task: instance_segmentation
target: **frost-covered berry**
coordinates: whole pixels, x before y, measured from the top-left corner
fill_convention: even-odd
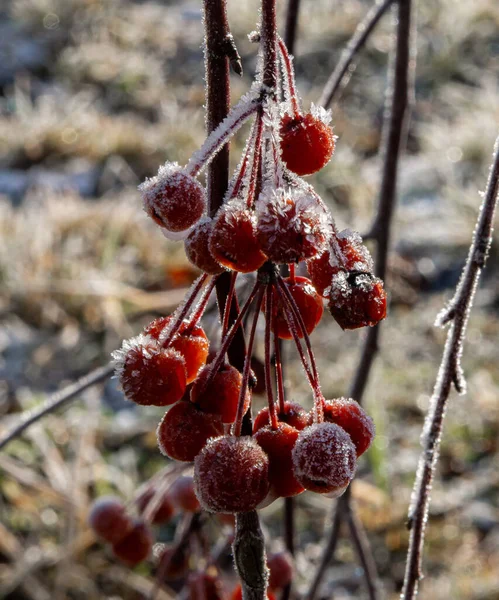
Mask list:
[[[190,398],[193,403],[197,404],[202,411],[207,413],[219,415],[224,423],[233,423],[236,419],[239,396],[242,383],[242,375],[236,368],[228,364],[222,365],[217,373],[211,379],[211,372],[212,368],[209,364],[205,366],[192,386]],[[249,391],[247,389],[244,405],[243,414],[247,411],[251,398]],[[211,380],[206,386],[205,383],[210,376]]]
[[[200,506],[198,498],[196,497],[193,477],[189,475],[181,475],[173,483],[170,489],[170,493],[172,500],[177,507],[181,510],[194,513],[200,511]]]
[[[194,572],[190,574],[187,583],[187,600],[226,600],[226,593],[221,579],[216,568],[214,566],[210,566],[205,572]]]
[[[221,265],[236,271],[247,273],[255,271],[263,265],[267,258],[261,249],[256,236],[256,218],[254,212],[247,208],[243,201],[231,201],[220,208],[215,218],[209,246],[212,255]]]
[[[201,411],[191,402],[181,400],[168,411],[160,422],[156,432],[160,451],[171,459],[187,462],[192,462],[210,437],[217,437],[223,434],[223,422],[218,414],[209,414]]]
[[[150,511],[151,517],[151,522],[156,525],[164,524],[170,521],[176,511],[171,498],[169,492],[162,493],[159,497],[158,492],[153,487],[149,487],[140,494],[136,500],[137,509],[141,515]]]
[[[306,331],[309,334],[313,331],[320,321],[323,313],[323,300],[312,285],[309,278],[297,276],[296,277],[283,279],[303,319]],[[287,312],[285,309],[284,299],[280,298],[274,291],[273,313],[273,331],[282,339],[293,339],[292,332],[288,324],[287,317]],[[297,330],[299,338],[304,337],[297,323]]]
[[[356,448],[358,458],[369,448],[374,438],[375,432],[375,427],[373,421],[356,401],[350,398],[339,398],[326,401],[324,405],[324,421],[335,423],[344,429],[349,435]]]
[[[360,273],[371,273],[374,267],[372,258],[367,248],[362,242],[361,236],[356,232],[349,230],[344,230],[336,237],[337,245],[336,253],[332,248],[331,244],[319,255],[307,261],[307,266],[310,277],[314,286],[319,294],[326,298],[332,283],[333,276],[341,270]]]
[[[147,559],[151,552],[153,543],[153,536],[147,524],[140,520],[136,520],[132,529],[123,539],[112,547],[114,555],[127,565],[133,567],[137,565],[141,562]]]
[[[148,336],[141,335],[133,339],[124,341],[122,349],[113,353],[118,378],[126,397],[137,404],[144,405],[167,406],[177,401],[183,396],[186,386],[186,374],[185,361],[181,354],[172,348],[162,349],[155,340]]]
[[[312,425],[301,431],[295,444],[293,451],[294,474],[297,479],[306,489],[320,493],[338,496],[342,494],[354,476],[356,467],[356,449],[348,434],[336,424],[324,422]]]
[[[295,402],[285,401],[284,404],[284,411],[278,413],[278,418],[280,422],[283,422],[299,430],[301,430],[310,424],[310,415],[301,405]],[[255,417],[253,423],[253,434],[263,427],[270,424],[269,408],[267,406],[260,410]]]
[[[209,352],[209,341],[202,327],[198,324],[193,326],[185,319],[174,337],[169,343],[168,348],[178,351],[185,360],[186,378],[187,385],[196,379],[198,372],[206,363]],[[149,324],[144,330],[144,334],[148,335],[157,340],[160,336],[162,331],[170,325],[174,320],[173,316],[159,318]]]
[[[267,565],[269,569],[269,587],[275,590],[286,587],[293,579],[294,563],[292,555],[287,551],[284,551],[276,553],[270,555],[267,560]]]
[[[335,141],[332,129],[321,119],[320,115],[310,113],[303,115],[295,116],[285,115],[282,120],[280,128],[281,144],[281,156],[288,169],[301,176],[317,172],[328,163],[334,151]]]
[[[119,498],[112,496],[102,496],[93,503],[88,516],[88,523],[92,530],[102,539],[112,544],[117,543],[122,540],[133,527],[133,522],[131,518],[127,513],[124,505]]]
[[[321,252],[325,246],[328,234],[328,217],[327,210],[317,197],[304,191],[288,190],[282,188],[262,193],[256,204],[257,227],[256,232],[258,241],[262,250],[270,260],[276,263],[296,263],[310,258]]]
[[[269,491],[268,470],[268,457],[255,440],[248,436],[239,437],[231,436],[224,436],[210,439],[202,451],[195,459],[195,487],[197,496],[203,508],[211,512],[234,513],[252,511],[263,501]]]
[[[333,278],[329,296],[329,310],[342,329],[354,329],[366,326],[373,326],[386,317],[387,297],[381,280],[370,274],[363,274],[339,272]]]
[[[292,451],[299,434],[298,430],[288,424],[280,422],[277,429],[272,429],[270,425],[260,428],[254,435],[255,439],[268,456],[269,462],[269,474],[270,492],[273,496],[280,497],[289,497],[297,495],[304,491],[304,486],[294,477],[293,468]]]
[[[211,274],[217,274],[223,272],[224,268],[218,263],[212,255],[209,245],[209,241],[212,233],[213,225],[213,220],[208,217],[204,217],[193,229],[189,234],[184,243],[186,255],[189,261],[195,266],[206,273]]]
[[[205,190],[198,181],[175,163],[168,163],[159,169],[157,176],[145,181],[139,188],[143,195],[144,209],[151,218],[161,227],[173,232],[180,232],[188,229],[200,219],[204,212],[207,204]]]

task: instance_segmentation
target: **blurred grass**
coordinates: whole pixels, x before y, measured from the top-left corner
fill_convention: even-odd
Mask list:
[[[0,409],[4,426],[48,391],[103,362],[123,338],[139,330],[143,320],[137,314],[169,310],[195,275],[187,264],[182,246],[166,241],[142,212],[135,186],[166,160],[184,162],[204,138],[202,28],[198,2],[134,2],[130,0],[6,0],[2,6],[7,45],[0,43],[0,168],[3,180],[25,173],[29,179],[19,207],[0,197],[0,343],[1,361]],[[493,0],[466,2],[440,0],[418,5],[418,64],[408,149],[401,165],[400,194],[388,283],[392,307],[381,336],[382,351],[374,370],[365,402],[379,429],[376,443],[361,465],[353,493],[373,545],[387,597],[396,599],[403,572],[407,534],[404,524],[418,453],[420,434],[445,335],[432,327],[435,316],[456,283],[472,231],[499,122],[499,5]],[[123,410],[112,387],[88,391],[65,415],[49,417],[0,456],[0,598],[144,598],[154,561],[132,574],[115,565],[107,550],[93,543],[84,522],[89,503],[96,494],[113,491],[129,501],[140,483],[164,463],[155,447],[154,431],[160,414],[157,409]],[[499,542],[498,461],[499,417],[497,236],[470,324],[463,362],[470,386],[466,397],[453,397],[448,415],[429,531],[422,599],[493,600],[499,596]],[[332,115],[339,146],[331,165],[311,180],[330,206],[339,225],[366,231],[375,204],[379,173],[378,145],[392,26],[388,15],[369,41]],[[371,3],[357,0],[341,3],[304,0],[297,49],[297,79],[306,106],[316,99],[342,48]],[[341,332],[327,316],[313,337],[326,396],[344,395],[354,369],[362,332]],[[298,500],[298,584],[305,590],[331,501],[305,493]],[[256,26],[257,2],[229,2],[229,16],[245,69],[244,79],[233,78],[234,100],[248,88],[255,59],[255,48],[244,36]],[[366,597],[349,543],[343,540],[325,592],[339,598]],[[85,199],[70,184],[55,190],[48,180],[33,178],[38,173],[90,173],[93,192]],[[286,371],[295,400],[310,404],[309,389],[294,361]],[[273,539],[281,534],[281,505],[276,503],[262,512]],[[243,139],[233,142],[233,164]]]

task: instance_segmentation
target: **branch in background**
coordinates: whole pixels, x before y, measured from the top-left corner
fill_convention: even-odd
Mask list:
[[[293,497],[284,498],[284,535],[286,548],[294,558],[295,553],[295,524],[294,515],[295,505]],[[284,587],[281,595],[280,600],[289,600],[292,588],[292,581]]]
[[[300,0],[288,0],[286,14],[286,19],[284,37],[284,41],[288,51],[290,54],[294,54],[295,45],[297,34],[297,29],[300,6]]]
[[[417,596],[419,580],[422,576],[422,559],[425,531],[428,515],[432,483],[438,458],[443,427],[443,421],[450,392],[453,385],[459,393],[465,393],[466,387],[460,364],[469,316],[481,271],[485,265],[491,244],[492,228],[499,189],[499,137],[495,143],[494,157],[489,176],[486,192],[470,247],[468,257],[454,296],[450,303],[437,317],[436,326],[450,325],[444,351],[423,431],[422,441],[423,449],[421,453],[409,511],[408,523],[411,530],[404,583],[401,599],[412,600]]]
[[[369,11],[363,20],[359,23],[354,34],[343,51],[339,61],[333,72],[326,83],[319,102],[323,106],[327,108],[331,105],[334,98],[337,93],[346,74],[350,76],[353,70],[349,68],[356,55],[363,46],[383,15],[394,0],[376,0],[375,4]]]
[[[396,200],[398,166],[405,130],[410,84],[411,0],[398,0],[397,35],[395,53],[390,71],[392,80],[388,88],[382,139],[382,152],[383,164],[377,212],[371,232],[371,236],[376,243],[376,275],[384,280],[386,275],[391,228]],[[335,511],[333,522],[320,564],[307,599],[313,600],[325,573],[327,566],[333,558],[339,532],[339,525],[346,511],[350,511],[351,518],[347,518],[357,554],[363,565],[366,581],[371,598],[377,598],[377,589],[375,565],[370,553],[362,527],[349,504],[350,495],[345,494],[338,502]],[[379,325],[369,329],[364,340],[358,365],[351,385],[350,396],[361,403],[379,345]]]
[[[110,364],[106,366],[98,368],[68,386],[50,397],[37,408],[22,413],[20,423],[7,433],[0,437],[0,450],[14,439],[20,436],[26,429],[45,416],[60,408],[76,397],[82,392],[88,388],[99,383],[112,375],[114,371],[114,367]]]

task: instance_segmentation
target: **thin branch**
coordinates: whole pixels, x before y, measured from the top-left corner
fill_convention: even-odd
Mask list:
[[[356,55],[364,45],[366,41],[387,9],[395,0],[376,0],[375,4],[369,11],[363,20],[359,23],[354,34],[343,51],[340,59],[325,85],[319,103],[326,108],[330,106],[341,85],[346,74],[351,74],[352,69],[348,69]]]
[[[420,456],[417,473],[410,505],[408,522],[411,530],[403,590],[401,596],[402,600],[411,600],[417,597],[418,583],[422,576],[422,560],[425,530],[428,516],[432,484],[439,453],[444,418],[451,389],[454,386],[460,394],[467,390],[460,365],[469,316],[481,272],[485,265],[491,244],[492,228],[499,189],[499,137],[495,143],[494,158],[491,168],[483,204],[482,204],[465,266],[455,294],[448,306],[438,315],[436,325],[450,324],[444,351],[423,431],[422,441],[423,449]]]
[[[37,408],[22,413],[20,422],[9,431],[0,437],[0,450],[13,440],[18,437],[28,428],[42,418],[60,408],[74,399],[82,392],[88,388],[99,383],[112,375],[114,371],[114,367],[110,363],[109,365],[98,368],[51,396]]]
[[[293,557],[295,553],[295,520],[294,516],[295,508],[294,497],[288,497],[284,499],[284,535],[286,548]],[[292,581],[287,585],[285,586],[281,595],[280,600],[289,600],[292,588]],[[280,344],[276,344],[277,347]]]
[[[286,18],[284,40],[286,46],[290,54],[294,54],[295,45],[297,34],[297,29],[300,6],[300,0],[288,0],[286,12]]]
[[[374,239],[376,243],[376,275],[385,280],[391,230],[396,201],[398,166],[405,128],[405,120],[408,112],[411,30],[411,0],[398,0],[397,38],[394,58],[392,64],[392,82],[388,89],[384,120],[382,150],[383,164],[377,212],[372,229]],[[350,396],[361,402],[364,394],[375,357],[379,349],[379,325],[369,329],[364,340],[358,365],[351,385]],[[348,503],[350,496],[347,492],[339,501],[334,514],[334,519],[319,567],[315,577],[307,600],[313,600],[325,573],[327,566],[334,556],[340,523],[343,517],[340,503],[344,502],[347,509],[352,510]],[[355,546],[362,563],[366,560],[370,568],[364,568],[367,586],[375,594],[377,589],[375,569],[371,568],[374,564],[370,557],[366,559],[367,549]],[[350,527],[354,527],[357,522],[355,516],[349,522]]]
[[[236,521],[235,535],[233,545],[233,552],[236,568],[240,578],[243,591],[243,600],[265,600],[268,580],[268,572],[263,534],[261,530],[257,511],[236,514]]]

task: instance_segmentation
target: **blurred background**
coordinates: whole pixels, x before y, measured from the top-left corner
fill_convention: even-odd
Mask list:
[[[181,245],[166,241],[142,210],[137,185],[167,159],[184,163],[204,139],[202,29],[200,2],[167,0],[2,0],[0,16],[0,433],[51,392],[109,360],[109,353],[156,315],[171,312],[197,274],[187,262]],[[386,597],[396,599],[403,576],[407,536],[405,519],[419,451],[419,438],[446,335],[433,327],[434,317],[451,295],[466,256],[499,127],[499,4],[494,0],[417,2],[417,61],[415,96],[406,151],[400,165],[399,193],[388,281],[391,310],[382,326],[381,349],[364,401],[378,428],[375,443],[361,463],[352,493],[372,545]],[[12,599],[146,598],[154,577],[154,559],[131,572],[117,562],[89,531],[85,521],[90,501],[102,493],[114,493],[129,501],[140,484],[166,464],[156,448],[155,431],[161,409],[130,406],[112,381],[84,393],[67,411],[47,417],[0,453],[0,597]],[[499,599],[499,249],[496,237],[471,318],[463,363],[469,389],[466,396],[451,395],[427,537],[422,599],[489,600]],[[329,166],[309,180],[329,205],[339,226],[367,231],[375,205],[380,176],[379,144],[388,57],[394,25],[387,13],[361,53],[349,83],[332,109],[338,148]],[[306,108],[319,98],[322,87],[371,1],[303,0],[295,60],[299,88]],[[312,337],[326,398],[346,394],[355,367],[363,332],[342,332],[327,313]],[[297,588],[304,591],[320,555],[320,539],[331,513],[331,500],[306,493],[297,498]],[[234,102],[249,88],[255,63],[255,48],[246,37],[257,26],[258,2],[229,0],[229,20],[243,62],[244,78],[232,77]],[[367,598],[351,544],[342,536],[337,557],[328,572],[322,598]],[[277,501],[262,512],[270,548],[278,547],[282,529],[282,504]],[[295,400],[310,406],[310,392],[292,351],[287,375]],[[175,527],[170,525],[156,532],[159,541],[170,541]],[[232,143],[234,165],[244,141],[244,132]],[[217,328],[215,310],[207,327]]]

